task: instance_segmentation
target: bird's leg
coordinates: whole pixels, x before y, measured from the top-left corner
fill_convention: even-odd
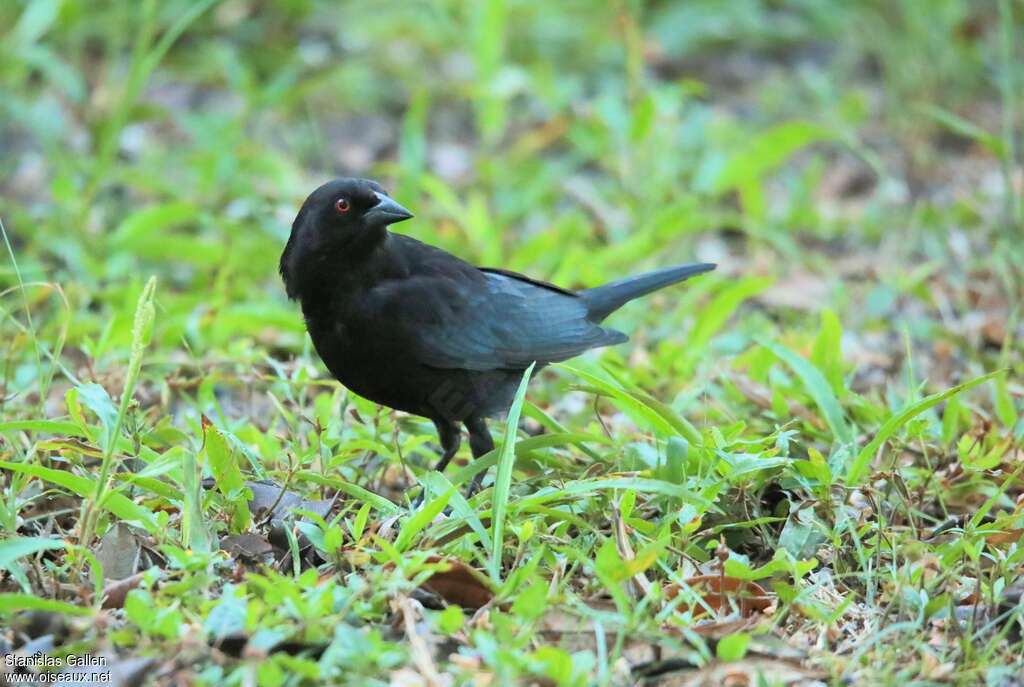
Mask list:
[[[456,454],[461,444],[461,436],[459,426],[453,422],[442,420],[433,420],[437,430],[443,453],[441,458],[434,468],[442,473]]]
[[[458,451],[461,443],[461,436],[460,429],[456,423],[450,421],[434,419],[434,421],[442,451],[442,455],[434,469],[442,473]],[[413,502],[413,508],[418,509],[423,503],[426,492],[425,488]]]
[[[469,433],[470,446],[474,459],[478,459],[493,450],[495,446],[485,420],[481,417],[474,416],[467,419],[464,423]],[[474,477],[467,494],[467,499],[477,492],[481,487],[486,471],[482,470]]]

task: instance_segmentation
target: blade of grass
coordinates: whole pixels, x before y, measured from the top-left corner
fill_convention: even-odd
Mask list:
[[[669,412],[668,417],[651,405],[644,399],[612,382],[585,370],[565,363],[560,363],[556,366],[569,372],[593,386],[591,391],[605,395],[609,398],[638,424],[661,436],[681,435],[692,443],[701,444],[701,438],[694,428],[679,423],[674,413]]]
[[[391,501],[362,487],[340,479],[328,477],[308,470],[296,471],[294,478],[296,482],[306,481],[336,489],[363,502],[371,505],[385,515],[389,516],[399,514],[402,509]]]
[[[497,475],[492,494],[492,542],[490,568],[491,575],[495,582],[500,583],[501,556],[503,547],[505,521],[507,516],[510,487],[515,458],[515,447],[518,425],[529,381],[535,365],[531,364],[524,373],[507,418],[504,439],[499,452]]]
[[[516,509],[521,510],[553,500],[573,498],[586,494],[609,489],[631,489],[639,493],[654,493],[679,499],[686,503],[708,510],[720,512],[711,501],[683,486],[659,480],[633,477],[613,477],[568,482],[559,487],[545,487],[516,502]]]
[[[472,507],[463,495],[458,492],[456,488],[442,473],[432,470],[423,476],[423,483],[434,493],[452,493],[450,501],[452,514],[459,518],[463,518],[479,539],[480,543],[485,545],[488,540],[488,535],[478,513]]]
[[[999,370],[979,377],[941,392],[929,396],[907,407],[890,417],[879,430],[874,439],[865,446],[851,465],[847,475],[847,484],[851,486],[858,484],[864,476],[871,461],[883,443],[908,422],[919,414],[960,393],[966,391],[992,379],[1005,371]]]
[[[20,565],[17,563],[18,559],[32,555],[47,550],[62,549],[65,545],[63,540],[50,537],[26,537],[16,536],[0,542],[0,570],[4,570],[19,583],[23,591],[31,592],[31,585]]]
[[[1002,137],[1004,154],[1000,159],[1004,181],[1005,205],[1009,225],[1022,223],[1024,219],[1021,215],[1021,202],[1013,180],[1014,172],[1017,167],[1016,132],[1017,112],[1014,76],[1018,67],[1018,61],[1015,57],[1014,36],[1015,29],[1012,3],[1008,0],[999,0],[1000,46],[999,51],[1003,77],[999,80],[1002,109]]]
[[[5,569],[12,563],[19,558],[45,550],[64,548],[64,543],[61,539],[42,537],[25,537],[17,536],[0,542],[0,568]]]
[[[155,315],[154,303],[156,284],[156,278],[151,276],[138,299],[132,331],[132,341],[128,367],[117,415],[114,426],[107,439],[99,477],[93,499],[87,505],[80,524],[80,545],[87,548],[90,546],[96,525],[96,508],[103,504],[109,485],[114,463],[114,452],[141,369],[143,354],[150,341]]]
[[[581,433],[560,432],[524,438],[516,443],[514,451],[517,458],[539,449],[570,445],[581,446],[585,442],[610,445],[614,442],[605,436]],[[494,466],[498,460],[498,451],[494,450],[471,462],[454,473],[450,480],[453,485],[459,486],[469,481],[479,473]],[[591,450],[586,451],[595,461],[600,461],[601,457]]]

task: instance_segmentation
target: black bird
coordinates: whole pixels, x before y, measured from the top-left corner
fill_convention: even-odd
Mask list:
[[[298,300],[316,350],[332,374],[347,388],[377,403],[428,418],[436,425],[443,453],[436,470],[443,470],[460,448],[460,422],[466,426],[474,459],[495,448],[484,418],[507,411],[526,367],[535,362],[540,365],[571,358],[589,349],[626,342],[627,335],[599,324],[626,302],[716,267],[703,262],[666,268],[576,292],[502,269],[478,268],[442,250],[388,230],[388,226],[413,217],[373,180],[342,178],[321,185],[306,199],[295,219],[279,265],[289,298]]]

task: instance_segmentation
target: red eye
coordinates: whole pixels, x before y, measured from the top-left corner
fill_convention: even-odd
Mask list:
[[[335,208],[338,213],[343,213],[348,212],[350,208],[350,204],[348,200],[344,198],[338,198],[335,203]]]

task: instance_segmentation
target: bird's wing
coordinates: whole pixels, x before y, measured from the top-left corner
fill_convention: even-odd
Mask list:
[[[377,332],[389,332],[395,341],[409,342],[410,353],[426,365],[446,369],[490,370],[497,369],[523,369],[533,362],[547,363],[568,359],[592,348],[620,343],[629,339],[623,334],[588,321],[586,304],[575,294],[496,271],[478,271],[471,280],[450,276],[434,276],[385,282],[371,291],[365,312],[374,312]]]

